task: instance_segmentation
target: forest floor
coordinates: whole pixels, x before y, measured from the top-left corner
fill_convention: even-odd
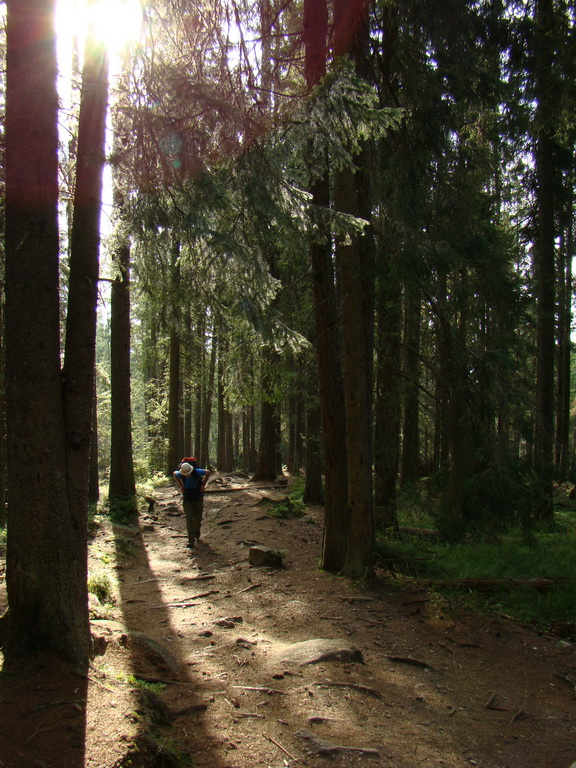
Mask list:
[[[202,539],[188,551],[179,496],[173,487],[157,489],[148,511],[131,527],[100,521],[90,542],[90,570],[93,580],[111,578],[116,603],[112,606],[92,601],[92,626],[98,653],[87,675],[76,673],[47,656],[29,660],[22,668],[0,678],[0,768],[105,768],[194,765],[200,768],[463,768],[569,768],[576,762],[576,646],[551,635],[541,635],[502,616],[475,615],[411,582],[385,575],[370,584],[359,584],[319,570],[323,509],[309,507],[304,517],[285,519],[272,514],[271,502],[286,494],[279,488],[232,490],[246,483],[242,478],[215,478],[206,497]],[[282,568],[251,566],[249,548],[256,543],[284,552]],[[337,644],[336,656],[301,657],[293,654],[309,647],[292,645],[317,639]],[[0,586],[0,609],[6,604],[3,582]]]

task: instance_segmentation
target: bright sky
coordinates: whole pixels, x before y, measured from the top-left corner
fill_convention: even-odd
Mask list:
[[[63,55],[71,51],[73,36],[78,36],[81,47],[91,26],[96,37],[106,43],[111,61],[117,56],[125,45],[138,38],[142,20],[142,9],[140,0],[57,0],[56,25],[59,43],[59,52]]]
[[[66,126],[66,115],[73,108],[71,85],[72,55],[75,36],[78,41],[80,69],[82,65],[84,42],[91,27],[95,37],[103,41],[108,49],[111,79],[117,73],[120,65],[120,57],[124,47],[139,38],[142,22],[142,11],[141,0],[57,0],[55,25],[58,39],[59,91],[63,112],[60,124]],[[103,206],[101,222],[102,237],[106,237],[110,230],[110,215],[112,206],[111,173],[110,167],[106,165],[104,171]]]

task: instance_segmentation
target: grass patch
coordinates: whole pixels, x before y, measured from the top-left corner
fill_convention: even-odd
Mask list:
[[[128,683],[134,688],[147,691],[158,694],[162,692],[167,686],[163,683],[153,683],[140,679],[136,677],[132,674],[127,676],[126,681]]]
[[[413,534],[381,535],[377,537],[376,550],[378,560],[385,571],[417,579],[486,579],[509,580],[549,579],[557,582],[544,592],[527,585],[509,585],[488,594],[478,592],[465,595],[460,591],[441,589],[442,594],[448,594],[455,599],[468,600],[474,607],[505,614],[515,619],[541,627],[549,627],[558,622],[565,622],[576,626],[576,559],[574,553],[576,546],[576,511],[564,509],[555,515],[555,524],[552,530],[535,530],[531,542],[527,543],[522,530],[512,530],[489,541],[471,540],[460,543],[449,543],[421,538]]]
[[[115,601],[114,590],[112,581],[106,572],[98,572],[93,574],[89,575],[88,582],[88,592],[94,594],[103,605],[114,605]]]
[[[287,497],[288,498],[275,502],[270,502],[269,514],[275,517],[286,519],[296,518],[302,516],[304,507],[304,503],[299,503],[293,502],[291,498]]]
[[[138,510],[136,497],[117,497],[113,499],[109,499],[108,506],[108,517],[113,523],[123,525],[128,525],[133,522]]]
[[[273,516],[285,519],[290,519],[300,517],[304,514],[306,506],[303,501],[304,487],[304,478],[299,477],[295,477],[287,490],[285,498],[276,502],[270,502],[270,508],[269,513]]]
[[[141,766],[144,762],[152,768],[187,768],[193,765],[191,758],[180,750],[172,740],[164,736],[160,736],[150,729],[140,734],[131,747],[129,752],[118,765],[119,767]]]
[[[147,472],[137,478],[137,495],[143,497],[149,495],[155,490],[160,487],[166,487],[170,485],[170,477],[161,472],[149,473],[151,472]]]
[[[431,513],[432,502],[430,490],[430,485],[429,480],[425,479],[419,483],[408,486],[399,493],[397,502],[398,512],[398,521],[401,526],[414,527],[429,529],[435,527],[434,519]]]

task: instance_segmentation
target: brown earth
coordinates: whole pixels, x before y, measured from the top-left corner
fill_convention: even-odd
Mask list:
[[[172,488],[158,490],[149,510],[133,528],[100,523],[90,546],[90,575],[110,574],[114,582],[115,606],[93,604],[93,629],[98,653],[86,677],[45,656],[30,660],[18,671],[0,678],[0,768],[107,768],[186,765],[185,758],[200,768],[357,768],[469,768],[570,768],[576,760],[575,645],[553,636],[542,636],[505,618],[477,616],[407,583],[394,585],[391,576],[365,586],[317,570],[322,534],[322,509],[312,507],[304,518],[284,519],[271,515],[269,499],[283,495],[281,490],[252,489],[227,492],[227,484],[244,482],[239,478],[216,478],[206,499],[202,539],[192,551],[187,550],[178,493]],[[352,656],[301,664],[282,660],[289,645],[313,639],[343,640],[361,653]],[[254,542],[285,552],[282,568],[251,567],[247,553]],[[145,691],[140,681],[164,681]],[[2,584],[0,608],[6,603]]]

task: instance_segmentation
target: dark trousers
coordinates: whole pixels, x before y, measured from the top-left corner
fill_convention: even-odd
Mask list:
[[[200,531],[203,513],[203,500],[202,496],[198,499],[193,501],[184,499],[183,502],[183,506],[186,519],[186,524],[188,539],[189,543],[194,544],[195,538],[200,538]]]

